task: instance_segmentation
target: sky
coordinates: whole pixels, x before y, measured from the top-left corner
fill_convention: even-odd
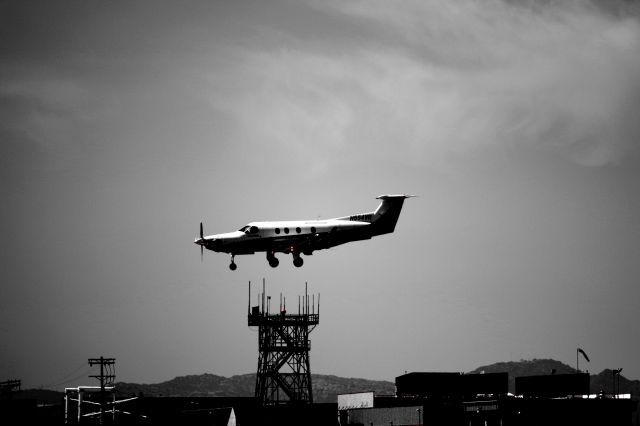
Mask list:
[[[606,368],[622,368],[625,378],[640,379],[640,341],[637,337],[640,285],[640,8],[635,1],[590,2],[585,0],[335,1],[27,1],[0,1],[0,194],[1,198],[0,380],[21,379],[23,388],[93,385],[88,358],[116,357],[116,381],[155,383],[183,375],[210,373],[228,377],[257,371],[257,330],[247,327],[248,287],[252,282],[252,300],[265,279],[267,292],[276,300],[281,292],[293,305],[308,283],[310,293],[321,295],[320,325],[311,333],[311,372],[390,381],[407,371],[467,371],[496,362],[550,357],[575,367],[578,347],[590,357],[579,365],[595,374]],[[375,210],[378,194],[417,194],[406,202],[394,233],[313,253],[299,269],[282,253],[278,269],[270,268],[263,254],[236,257],[237,271],[229,271],[227,254],[201,251],[193,243],[202,220],[206,235],[236,230],[250,221],[331,218]]]

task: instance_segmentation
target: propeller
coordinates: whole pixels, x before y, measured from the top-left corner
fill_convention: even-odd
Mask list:
[[[201,263],[203,260],[204,240],[203,231],[203,224],[204,223],[200,222],[200,234],[199,232],[200,238],[199,243],[201,250]]]

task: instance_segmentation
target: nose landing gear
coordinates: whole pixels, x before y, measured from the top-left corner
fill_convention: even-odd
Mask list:
[[[294,255],[293,262],[294,266],[299,267],[301,267],[302,266],[304,262],[300,255],[296,253],[292,254]]]
[[[235,271],[237,268],[237,266],[234,261],[235,255],[231,255],[231,262],[229,266],[229,269],[233,271]]]

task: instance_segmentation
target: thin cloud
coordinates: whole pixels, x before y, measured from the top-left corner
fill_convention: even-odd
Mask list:
[[[324,165],[336,158],[352,161],[382,157],[415,164],[443,165],[449,156],[490,147],[532,147],[554,153],[584,166],[601,166],[614,163],[637,151],[636,144],[640,131],[631,112],[640,106],[640,24],[634,16],[621,16],[593,7],[588,3],[515,5],[502,2],[387,2],[335,2],[324,12],[348,15],[354,22],[351,44],[333,47],[292,42],[294,34],[280,35],[273,50],[244,49],[236,52],[246,86],[227,97],[217,98],[217,106],[232,112],[250,138],[257,138],[290,147],[302,159],[321,146],[325,149]],[[367,39],[360,36],[368,26],[378,29],[379,38]]]

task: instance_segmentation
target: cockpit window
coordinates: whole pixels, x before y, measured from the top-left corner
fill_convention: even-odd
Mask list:
[[[259,230],[257,226],[251,226],[250,229],[250,233],[254,233],[252,234],[258,233]]]
[[[249,227],[250,226],[246,225],[239,229],[239,231],[244,232],[246,232]]]

